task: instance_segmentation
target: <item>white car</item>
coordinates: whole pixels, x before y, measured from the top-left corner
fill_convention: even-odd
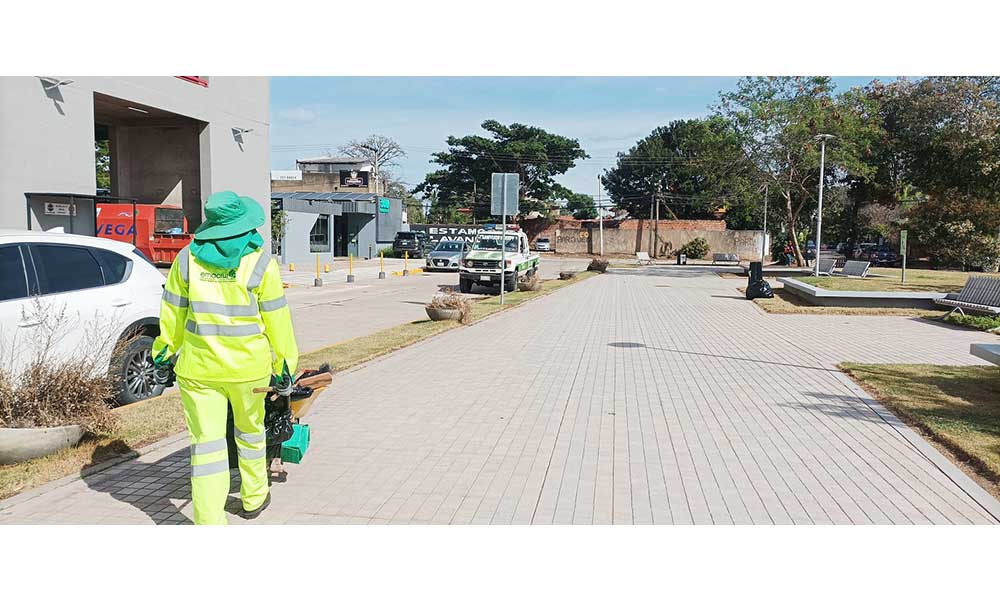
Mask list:
[[[540,252],[545,251],[551,251],[551,244],[549,238],[543,237],[539,237],[535,242],[535,250]]]
[[[163,391],[152,382],[151,344],[158,332],[159,305],[165,278],[149,261],[130,244],[102,238],[61,233],[0,230],[0,348],[6,355],[4,368],[21,369],[30,356],[34,344],[43,339],[50,324],[43,315],[63,314],[68,324],[60,334],[58,352],[101,352],[100,364],[106,363],[119,384],[117,403],[126,404],[158,395]],[[134,337],[120,353],[111,352],[118,342]],[[92,344],[98,335],[112,343]]]

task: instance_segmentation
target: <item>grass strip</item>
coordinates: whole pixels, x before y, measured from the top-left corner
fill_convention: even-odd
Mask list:
[[[185,430],[183,411],[178,393],[174,391],[161,396],[116,409],[120,425],[114,436],[87,436],[77,446],[49,455],[13,465],[0,466],[0,500],[120,456],[136,456],[139,448]],[[316,367],[326,361],[337,371],[342,371],[441,333],[462,326],[456,321],[439,321],[421,320],[400,325],[302,354],[300,360],[300,368]],[[571,279],[544,281],[540,290],[505,294],[505,304],[501,306],[498,297],[489,297],[473,304],[473,322],[597,275],[597,272],[581,272]]]
[[[943,315],[943,311],[929,309],[909,308],[877,307],[846,307],[813,305],[801,298],[781,288],[773,289],[774,293],[774,298],[759,298],[753,300],[757,305],[768,313],[779,314],[804,314],[827,315],[865,316],[893,316],[939,318]]]
[[[917,364],[873,364],[843,363],[839,367],[854,379],[867,391],[906,422],[951,453],[955,459],[986,483],[985,488],[999,498],[1000,482],[1000,368],[991,366],[944,366]]]

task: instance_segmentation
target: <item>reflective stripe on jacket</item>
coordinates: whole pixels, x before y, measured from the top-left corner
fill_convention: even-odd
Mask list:
[[[157,356],[166,347],[166,357],[179,355],[174,369],[178,376],[199,381],[238,382],[258,380],[272,373],[281,374],[285,364],[291,374],[297,367],[298,351],[278,266],[262,249],[243,257],[237,269],[228,270],[205,266],[192,258],[188,248],[183,248],[172,265],[163,290],[160,313],[160,333],[153,345],[153,355]]]

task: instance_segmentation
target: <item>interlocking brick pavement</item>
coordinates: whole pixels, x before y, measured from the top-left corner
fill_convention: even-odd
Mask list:
[[[313,444],[302,465],[290,465],[288,481],[272,486],[273,504],[255,523],[579,523],[777,523],[996,523],[1000,505],[834,368],[840,361],[986,364],[969,355],[969,342],[994,340],[991,335],[955,329],[921,319],[767,314],[738,296],[738,281],[723,279],[704,269],[653,267],[610,272],[460,330],[451,331],[336,377],[308,419],[313,429]],[[191,516],[185,442],[179,442],[82,480],[64,481],[0,504],[0,523],[185,523]],[[238,511],[238,487],[234,481],[229,510]]]

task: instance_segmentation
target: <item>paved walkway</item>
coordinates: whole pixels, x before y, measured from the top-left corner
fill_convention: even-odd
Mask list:
[[[289,466],[289,481],[272,486],[274,502],[256,523],[995,523],[1000,505],[833,368],[840,361],[986,364],[969,354],[969,343],[996,340],[987,334],[957,330],[918,319],[765,314],[735,292],[738,282],[693,269],[655,267],[611,272],[471,326],[439,336],[337,377],[309,417],[314,441],[304,464]],[[180,441],[97,475],[47,488],[0,504],[0,523],[187,522],[190,513],[185,442]]]

